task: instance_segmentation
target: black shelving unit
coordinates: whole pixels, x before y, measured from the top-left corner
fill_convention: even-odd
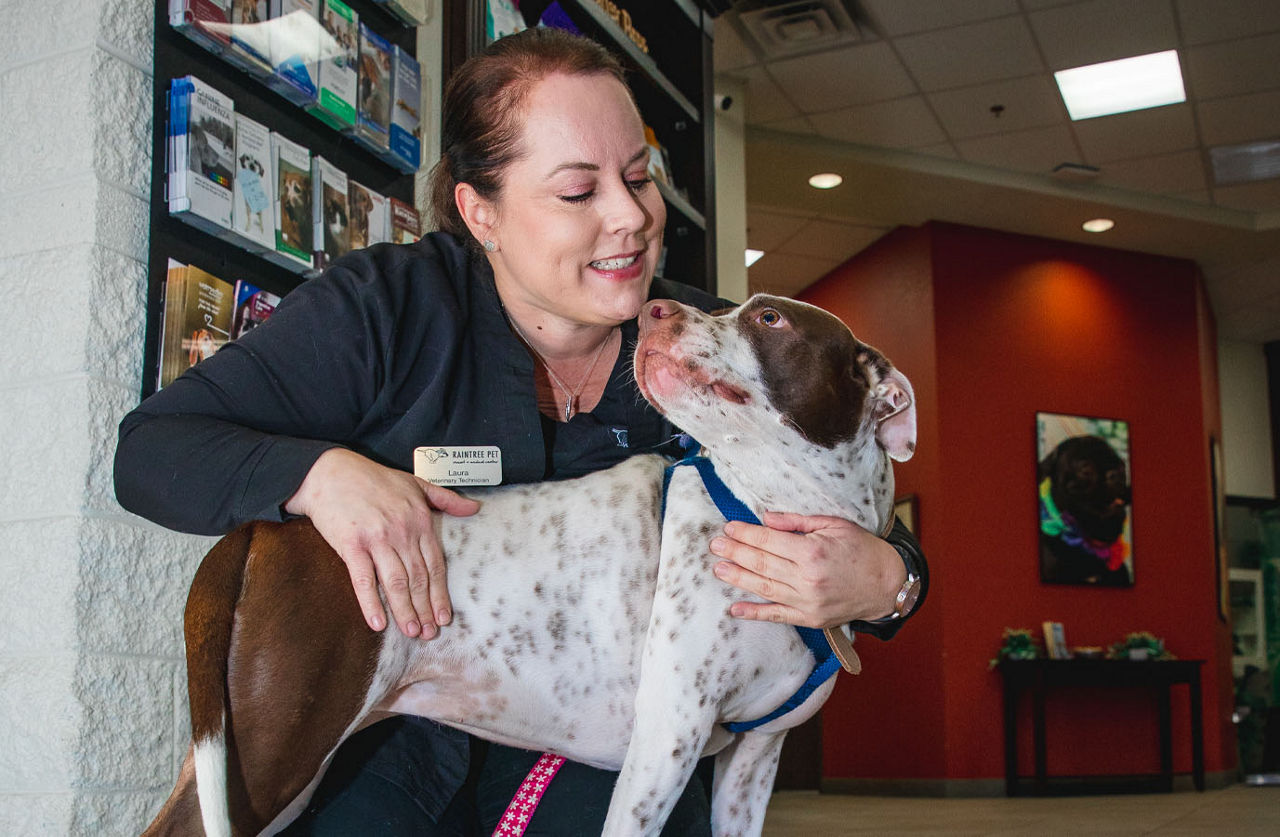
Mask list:
[[[152,175],[146,328],[141,395],[148,396],[156,387],[163,312],[163,292],[169,258],[194,265],[232,282],[239,277],[281,296],[296,288],[305,278],[226,241],[191,226],[169,215],[166,194],[166,159],[167,93],[171,79],[191,74],[235,99],[235,110],[298,142],[342,168],[355,180],[386,195],[414,204],[414,175],[402,173],[359,144],[353,137],[340,133],[267,87],[262,81],[195,43],[169,25],[167,0],[155,0]],[[370,0],[344,0],[377,32],[410,53],[416,53],[416,31]]]
[[[609,5],[626,11],[635,30],[645,38],[648,51],[641,50],[603,6],[593,0],[560,0],[560,6],[582,32],[608,47],[623,60],[642,115],[668,153],[673,187],[657,183],[669,209],[664,241],[668,250],[664,272],[665,277],[716,292],[713,114],[712,13],[705,3],[688,0],[615,0]],[[444,63],[446,74],[484,45],[485,0],[468,0],[460,3],[444,3],[445,52]],[[527,18],[537,18],[548,3],[524,1],[520,8]]]

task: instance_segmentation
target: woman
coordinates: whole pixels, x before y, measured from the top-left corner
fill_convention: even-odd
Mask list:
[[[504,483],[569,478],[607,467],[635,453],[664,449],[677,432],[638,396],[628,370],[637,312],[654,293],[710,308],[723,301],[654,277],[666,210],[649,176],[642,123],[615,59],[594,43],[553,30],[532,30],[497,42],[457,71],[446,93],[441,160],[433,173],[433,208],[440,231],[411,246],[378,246],[354,253],[288,296],[272,318],[146,401],[122,422],[116,465],[117,495],[126,508],[172,528],[213,535],[247,520],[307,515],[346,563],[366,620],[374,631],[388,627],[377,589],[381,585],[399,631],[428,640],[452,617],[432,514],[470,514],[475,503],[410,475],[414,448],[426,445],[498,446]],[[345,744],[292,834],[468,834],[492,827],[538,755],[474,741],[423,719],[400,718],[375,725]],[[771,528],[738,525],[713,541],[720,578],[773,600],[772,604],[735,603],[737,616],[821,626],[884,617],[907,573],[903,557],[890,545],[839,519],[777,516]],[[616,774],[567,764],[545,797],[529,833],[598,834]],[[708,834],[706,795],[695,778],[665,833]],[[919,550],[907,535],[903,553],[923,572]],[[887,637],[897,622],[860,627]]]

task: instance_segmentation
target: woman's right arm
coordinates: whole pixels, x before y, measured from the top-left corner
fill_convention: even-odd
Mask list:
[[[432,508],[459,515],[474,512],[474,502],[344,448],[376,399],[384,341],[380,332],[389,326],[389,302],[341,275],[309,281],[288,297],[269,321],[218,352],[142,403],[122,421],[115,461],[116,494],[123,507],[162,525],[190,533],[221,534],[249,520],[281,520],[291,515],[307,515],[346,563],[367,622],[378,631],[385,625],[385,612],[377,592],[379,581],[386,592],[394,619],[406,635],[433,635],[435,624],[447,622],[450,606],[443,580],[444,565],[431,517]]]

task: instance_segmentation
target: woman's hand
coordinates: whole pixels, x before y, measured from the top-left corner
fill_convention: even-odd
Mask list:
[[[447,625],[452,616],[443,552],[433,515],[435,511],[457,516],[474,515],[480,503],[402,471],[387,468],[349,450],[334,447],[319,456],[296,493],[284,505],[286,512],[307,516],[346,564],[360,607],[369,626],[379,632],[386,626],[386,614],[378,592],[379,583],[385,592],[393,619],[406,636],[430,639],[437,634],[437,625]]]
[[[898,590],[908,577],[901,555],[890,544],[852,523],[839,518],[767,512],[761,526],[736,521],[725,524],[725,536],[712,539],[711,552],[727,560],[716,563],[714,573],[725,582],[766,599],[769,603],[735,602],[729,610],[734,617],[819,628],[831,627],[852,621],[880,619],[891,614]]]

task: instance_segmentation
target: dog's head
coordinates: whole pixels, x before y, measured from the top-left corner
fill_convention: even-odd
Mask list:
[[[1092,539],[1107,543],[1115,541],[1123,531],[1130,499],[1130,489],[1124,462],[1108,442],[1100,437],[1089,435],[1068,438],[1061,442],[1039,464],[1040,479],[1049,479],[1052,498],[1060,511],[1071,516],[1082,533]]]
[[[634,373],[643,396],[677,425],[714,450],[723,437],[757,442],[761,454],[780,445],[810,445],[829,450],[848,445],[862,447],[874,442],[895,460],[905,461],[914,454],[916,438],[915,398],[910,383],[879,351],[857,340],[840,320],[820,308],[794,300],[758,294],[739,307],[712,316],[668,300],[649,301],[642,312]]]
[[[249,154],[242,154],[238,160],[240,168],[245,170],[252,171],[261,176],[265,175],[265,170],[261,163],[253,156]]]

